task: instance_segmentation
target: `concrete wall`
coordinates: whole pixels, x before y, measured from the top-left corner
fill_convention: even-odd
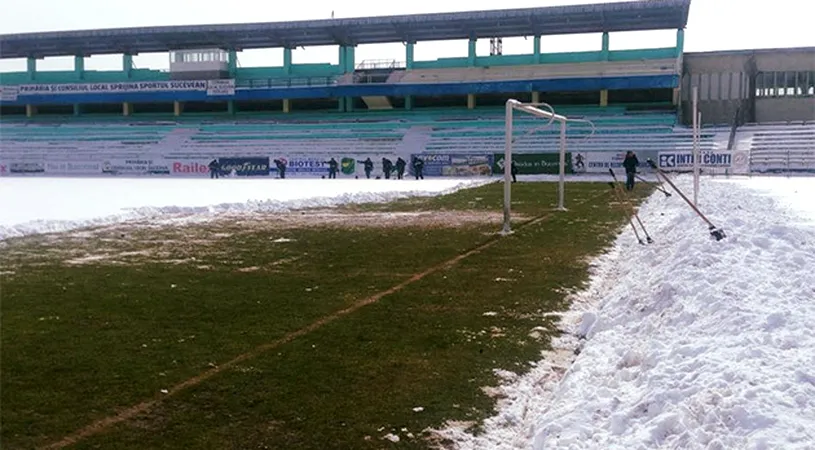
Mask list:
[[[691,90],[695,85],[699,92],[699,107],[703,124],[731,124],[738,108],[741,113],[740,121],[746,122],[802,121],[815,119],[815,95],[808,94],[806,89],[794,96],[771,98],[757,95],[756,82],[759,74],[766,72],[810,72],[810,85],[815,82],[815,47],[803,48],[692,53],[685,53],[684,58],[681,99],[682,122],[689,125],[692,121]]]
[[[811,121],[815,121],[815,98],[811,97],[807,98],[756,98],[756,122],[799,121],[804,120]]]

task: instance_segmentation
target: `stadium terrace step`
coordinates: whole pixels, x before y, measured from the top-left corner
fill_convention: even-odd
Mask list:
[[[815,173],[815,124],[810,125],[798,124],[778,124],[772,125],[763,124],[759,125],[749,125],[742,128],[740,132],[741,137],[740,144],[749,149],[751,171],[772,173],[797,172]]]
[[[289,115],[215,118],[211,116],[177,118],[169,121],[157,118],[95,121],[85,117],[57,119],[41,122],[4,121],[0,126],[3,157],[25,155],[29,158],[97,158],[194,155],[205,156],[286,154],[367,153],[405,154],[437,151],[480,153],[502,151],[504,144],[504,108],[484,108],[477,110],[370,111],[350,114],[320,113],[294,113]],[[689,148],[690,134],[686,128],[677,127],[674,113],[662,111],[627,114],[625,107],[607,107],[575,106],[558,108],[558,112],[574,117],[588,118],[596,124],[596,133],[590,140],[570,142],[571,150],[608,151],[625,149],[644,150],[680,150]],[[516,132],[530,135],[517,143],[518,152],[558,151],[558,131],[552,127],[539,129],[543,121],[532,117],[519,116],[515,124]],[[584,126],[568,126],[570,139],[585,135],[590,129]],[[712,140],[715,132],[703,130],[703,148],[717,149]]]

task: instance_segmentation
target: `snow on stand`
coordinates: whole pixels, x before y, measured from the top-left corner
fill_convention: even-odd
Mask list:
[[[474,436],[453,424],[438,433],[455,441],[460,449],[635,449],[658,448],[708,449],[812,449],[815,442],[815,338],[810,330],[815,308],[815,209],[807,206],[806,192],[815,189],[815,179],[704,180],[699,201],[708,216],[728,230],[728,238],[718,241],[706,235],[704,222],[680,199],[656,193],[640,209],[641,217],[653,231],[656,243],[640,247],[629,229],[623,229],[612,250],[596,259],[589,288],[574,296],[571,310],[563,315],[561,325],[565,332],[529,373],[517,378],[506,374],[497,415],[485,421],[485,433]],[[690,191],[690,178],[680,177],[677,184],[684,191]],[[788,191],[781,199],[771,191]]]

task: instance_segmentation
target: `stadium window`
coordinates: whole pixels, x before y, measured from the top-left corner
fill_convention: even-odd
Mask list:
[[[795,96],[796,94],[795,90],[796,78],[795,72],[784,72],[784,96]]]
[[[781,97],[786,96],[787,92],[787,76],[786,72],[776,72],[776,96]]]
[[[759,72],[756,77],[756,97],[806,97],[815,95],[815,72],[807,71],[791,71],[789,72]]]
[[[800,96],[798,89],[797,72],[787,72],[787,88],[789,96]]]
[[[808,96],[808,72],[802,72],[797,73],[797,89],[800,96]]]
[[[792,95],[795,96],[802,96],[802,91],[800,87],[800,83],[803,81],[800,75],[803,73],[797,72],[792,72],[792,83],[793,91]]]

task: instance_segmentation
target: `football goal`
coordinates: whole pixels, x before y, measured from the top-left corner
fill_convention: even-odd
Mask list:
[[[504,200],[503,204],[504,214],[502,234],[511,234],[511,192],[512,176],[511,172],[513,148],[519,139],[524,139],[537,132],[552,125],[557,122],[559,127],[558,192],[557,210],[565,211],[565,177],[567,164],[572,163],[566,161],[567,139],[567,123],[571,122],[587,124],[592,130],[581,139],[587,139],[594,135],[595,129],[594,123],[587,119],[570,118],[556,113],[551,105],[544,103],[523,103],[515,99],[511,99],[506,102],[505,135],[504,173]],[[522,114],[527,114],[537,118],[546,119],[544,123],[538,124],[516,137],[514,131],[514,116],[516,111]]]

